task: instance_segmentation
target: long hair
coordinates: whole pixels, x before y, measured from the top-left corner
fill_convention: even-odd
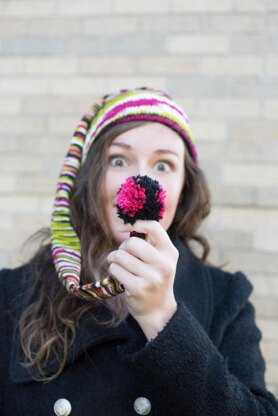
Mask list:
[[[25,357],[24,366],[36,368],[38,375],[37,380],[50,381],[58,376],[64,368],[68,352],[75,338],[77,326],[81,317],[88,312],[97,325],[105,326],[109,328],[117,326],[128,316],[128,311],[124,293],[110,299],[86,301],[79,299],[68,293],[59,281],[52,261],[50,239],[50,228],[43,228],[33,235],[33,239],[39,238],[41,243],[35,254],[29,260],[33,270],[32,284],[26,281],[25,303],[28,305],[21,315],[19,323],[20,338]],[[87,158],[76,179],[70,202],[71,221],[80,239],[82,256],[81,273],[81,280],[83,284],[88,282],[95,281],[108,274],[108,265],[106,258],[109,252],[116,249],[117,245],[108,229],[107,221],[104,214],[102,189],[106,170],[106,156],[108,148],[115,137],[127,131],[149,122],[143,121],[133,121],[112,127],[100,136],[92,146]],[[172,224],[167,231],[170,237],[179,236],[189,248],[189,244],[192,240],[200,244],[203,249],[201,260],[205,263],[210,264],[207,259],[210,249],[209,243],[204,236],[198,234],[198,229],[203,220],[208,216],[211,208],[210,193],[206,178],[202,170],[194,163],[186,147],[185,158],[185,179],[181,196]],[[60,364],[58,371],[50,376],[46,376],[44,370],[48,360],[57,358]],[[111,312],[111,318],[105,321],[98,321],[93,310],[102,305]]]

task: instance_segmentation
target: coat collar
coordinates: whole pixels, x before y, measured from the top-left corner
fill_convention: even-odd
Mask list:
[[[179,256],[174,284],[174,293],[177,302],[183,302],[191,313],[199,322],[205,330],[208,330],[211,313],[212,303],[212,299],[210,277],[208,269],[190,250],[180,238],[176,237],[171,240],[179,252]],[[74,343],[69,352],[66,365],[71,364],[80,355],[88,349],[108,340],[117,339],[122,342],[138,336],[143,341],[148,342],[144,334],[136,320],[131,315],[117,327],[108,329],[97,325],[90,319],[90,313],[81,319]],[[33,377],[36,374],[22,366],[23,358],[23,353],[20,344],[17,327],[15,328],[14,335],[14,341],[12,345],[10,369],[11,377],[14,382],[19,383],[32,381]],[[49,362],[45,371],[47,375],[53,374],[58,369],[59,363],[56,361]],[[107,318],[108,309],[102,308],[100,317]]]

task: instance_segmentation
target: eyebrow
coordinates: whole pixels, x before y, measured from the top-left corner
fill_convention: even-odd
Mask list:
[[[158,149],[153,152],[156,154],[170,153],[180,158],[180,155],[177,153],[171,150],[167,149]],[[118,146],[129,150],[133,147],[125,143],[119,142],[115,142],[117,143],[112,143],[111,146]]]

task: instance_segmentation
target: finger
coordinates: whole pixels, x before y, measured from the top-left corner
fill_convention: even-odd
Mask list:
[[[147,264],[159,263],[161,259],[161,253],[153,246],[148,242],[137,237],[131,237],[126,240],[120,245],[119,249],[139,259],[143,262]]]
[[[154,246],[163,251],[169,249],[169,242],[172,243],[167,233],[158,221],[144,220],[137,220],[133,225],[129,224],[120,225],[118,229],[121,232],[129,232],[134,231],[146,234],[146,241],[148,241]]]
[[[143,280],[131,273],[126,270],[120,265],[116,263],[111,263],[108,270],[109,274],[116,278],[118,281],[124,285],[126,294],[128,296],[135,296],[139,294],[142,290],[142,286]]]
[[[111,252],[107,257],[108,264],[109,263],[115,263],[121,266],[126,270],[131,273],[137,276],[141,276],[148,277],[150,274],[150,268],[146,263],[127,251],[122,249],[118,249],[118,250]]]

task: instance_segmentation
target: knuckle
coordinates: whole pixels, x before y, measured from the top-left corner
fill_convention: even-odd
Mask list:
[[[154,291],[161,287],[162,283],[161,278],[159,274],[153,273],[155,274],[152,274],[151,278],[146,285],[146,289],[150,291]]]
[[[108,269],[108,272],[112,274],[116,272],[116,264],[115,263],[111,263]]]
[[[142,285],[138,286],[136,286],[133,290],[133,295],[139,299],[143,299],[144,295],[146,291],[144,286]]]
[[[126,248],[131,249],[133,249],[137,243],[137,237],[131,237],[127,240],[126,241]]]
[[[122,251],[124,250],[120,250],[120,249],[116,251],[114,255],[114,260],[119,261],[122,257]]]

